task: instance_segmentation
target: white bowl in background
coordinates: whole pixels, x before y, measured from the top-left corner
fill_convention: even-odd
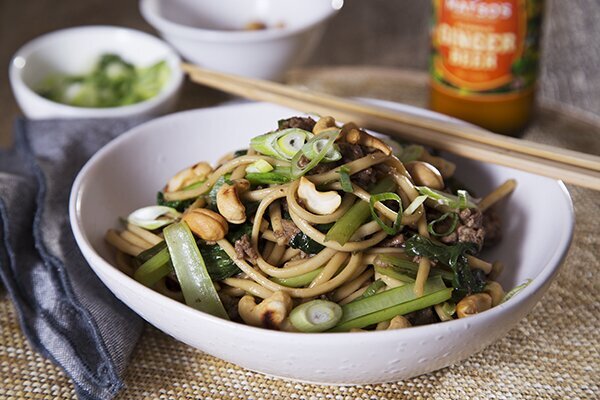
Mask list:
[[[507,290],[531,277],[532,283],[509,301],[485,312],[463,319],[399,330],[358,333],[328,333],[314,334],[281,332],[252,327],[216,318],[168,298],[138,283],[114,267],[114,252],[102,239],[107,229],[118,226],[118,218],[142,206],[154,204],[156,193],[174,173],[201,160],[214,162],[224,154],[247,146],[251,137],[275,128],[278,120],[300,114],[292,110],[263,103],[249,103],[176,113],[143,124],[114,140],[94,155],[77,176],[72,189],[70,201],[70,220],[77,243],[93,270],[114,294],[143,318],[166,333],[202,351],[249,369],[272,375],[308,382],[335,384],[358,384],[396,381],[439,369],[464,359],[502,337],[526,315],[540,299],[559,269],[571,241],[574,220],[571,200],[563,184],[554,180],[509,168],[467,160],[458,160],[457,176],[468,186],[483,194],[510,178],[516,179],[519,185],[501,209],[504,239],[483,255],[486,259],[503,261],[507,265],[499,280]],[[404,111],[436,116],[430,112],[396,104],[382,103]]]
[[[342,7],[343,1],[336,0],[173,0],[140,0],[140,9],[143,16],[163,37],[177,49],[184,58],[203,67],[229,73],[265,79],[280,79],[287,70],[305,61],[317,45],[323,33],[327,21]],[[258,21],[268,25],[269,29],[252,31],[244,30],[246,24]],[[283,27],[274,27],[283,23]]]
[[[183,81],[183,73],[180,66],[181,60],[177,53],[166,43],[150,34],[127,28],[108,26],[84,26],[58,30],[41,36],[22,46],[12,58],[9,69],[9,76],[13,92],[18,104],[26,116],[33,119],[52,118],[113,118],[146,115],[158,115],[174,110],[179,90]],[[115,53],[136,66],[147,66],[163,60],[167,61],[171,75],[159,94],[148,100],[130,105],[105,108],[76,107],[52,101],[37,94],[35,90],[50,74],[84,74],[91,70],[101,55],[107,53]]]

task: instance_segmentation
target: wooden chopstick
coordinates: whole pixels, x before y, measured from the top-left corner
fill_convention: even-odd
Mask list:
[[[333,116],[340,120],[351,120],[364,127],[423,144],[468,158],[495,163],[563,180],[568,183],[600,190],[600,157],[495,134],[474,126],[460,126],[402,112],[393,111],[382,107],[374,106],[332,96],[294,88],[277,83],[249,78],[208,70],[189,64],[184,64],[183,68],[193,81],[250,99],[271,102],[306,112]]]

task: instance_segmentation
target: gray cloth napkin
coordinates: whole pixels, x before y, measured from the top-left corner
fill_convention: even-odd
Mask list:
[[[14,147],[8,151],[0,151],[0,277],[15,305],[23,332],[37,351],[63,368],[72,379],[79,399],[111,399],[123,387],[122,376],[133,349],[143,329],[143,321],[110,293],[89,267],[76,245],[69,222],[68,201],[71,186],[75,176],[91,155],[112,139],[143,120],[137,119],[121,120],[58,120],[38,121],[18,120],[15,125]]]

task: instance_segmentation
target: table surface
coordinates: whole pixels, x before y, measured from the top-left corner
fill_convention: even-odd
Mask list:
[[[557,298],[564,303],[564,309],[556,301],[538,305],[536,314],[527,318],[503,340],[460,365],[402,383],[351,388],[318,387],[273,380],[212,358],[178,343],[152,328],[146,330],[126,378],[127,388],[122,398],[175,398],[183,396],[222,398],[395,398],[402,396],[452,398],[489,398],[493,394],[500,398],[592,398],[598,391],[598,347],[599,316],[598,280],[593,271],[598,265],[595,254],[600,247],[598,229],[600,198],[596,193],[570,187],[575,204],[577,223],[575,238],[577,244],[568,257],[559,281],[545,298]],[[364,93],[362,85],[368,84],[370,95],[420,105],[425,105],[425,73],[402,73],[401,69],[425,70],[427,65],[429,2],[424,0],[348,0],[341,14],[332,21],[323,41],[309,61],[308,66],[325,68],[298,71],[288,77],[292,82],[309,84],[318,89],[345,95]],[[576,0],[568,2],[549,0],[547,5],[541,74],[538,101],[544,106],[527,138],[600,154],[599,128],[600,124],[600,77],[596,72],[600,59],[600,23],[600,3],[596,0]],[[0,3],[0,63],[7,67],[11,56],[22,44],[43,33],[70,26],[97,24],[121,25],[153,32],[138,13],[136,1],[90,0],[84,2],[73,0],[7,0]],[[30,350],[22,335],[16,334],[17,318],[5,292],[0,290],[0,397],[69,398],[73,396],[72,386],[62,372]],[[6,79],[0,80],[0,147],[11,144],[11,124],[19,112]],[[178,109],[187,109],[217,104],[229,98],[224,94],[187,83]],[[596,294],[571,293],[565,283],[579,279],[591,281],[573,291],[587,290]],[[382,67],[375,80],[366,77],[373,69],[360,67],[366,65]],[[574,128],[569,122],[573,118],[590,122]],[[562,127],[572,130],[573,137],[558,134]],[[167,360],[160,358],[161,349],[173,352]],[[186,371],[178,375],[174,372],[182,369],[182,359],[188,364]],[[151,376],[164,376],[163,382],[151,382]],[[331,69],[343,65],[353,67]]]

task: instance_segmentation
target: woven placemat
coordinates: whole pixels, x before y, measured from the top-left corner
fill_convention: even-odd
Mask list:
[[[125,378],[127,388],[120,394],[119,399],[336,399],[397,399],[401,398],[470,399],[598,399],[600,379],[600,356],[598,348],[600,341],[600,280],[596,271],[599,265],[597,258],[600,247],[600,193],[569,187],[577,212],[574,241],[561,272],[547,293],[529,316],[522,321],[503,339],[463,362],[436,372],[397,383],[348,387],[309,385],[272,378],[248,371],[200,352],[148,326],[133,356]],[[0,294],[0,398],[63,399],[73,398],[75,394],[69,379],[56,367],[30,349],[19,328],[16,313],[3,290]],[[292,83],[340,95],[374,97],[425,106],[427,76],[421,73],[384,69],[330,68],[299,71],[290,75],[289,79]],[[600,154],[600,122],[593,117],[576,115],[560,106],[551,106],[542,102],[536,118],[526,133],[526,138],[583,151]]]

